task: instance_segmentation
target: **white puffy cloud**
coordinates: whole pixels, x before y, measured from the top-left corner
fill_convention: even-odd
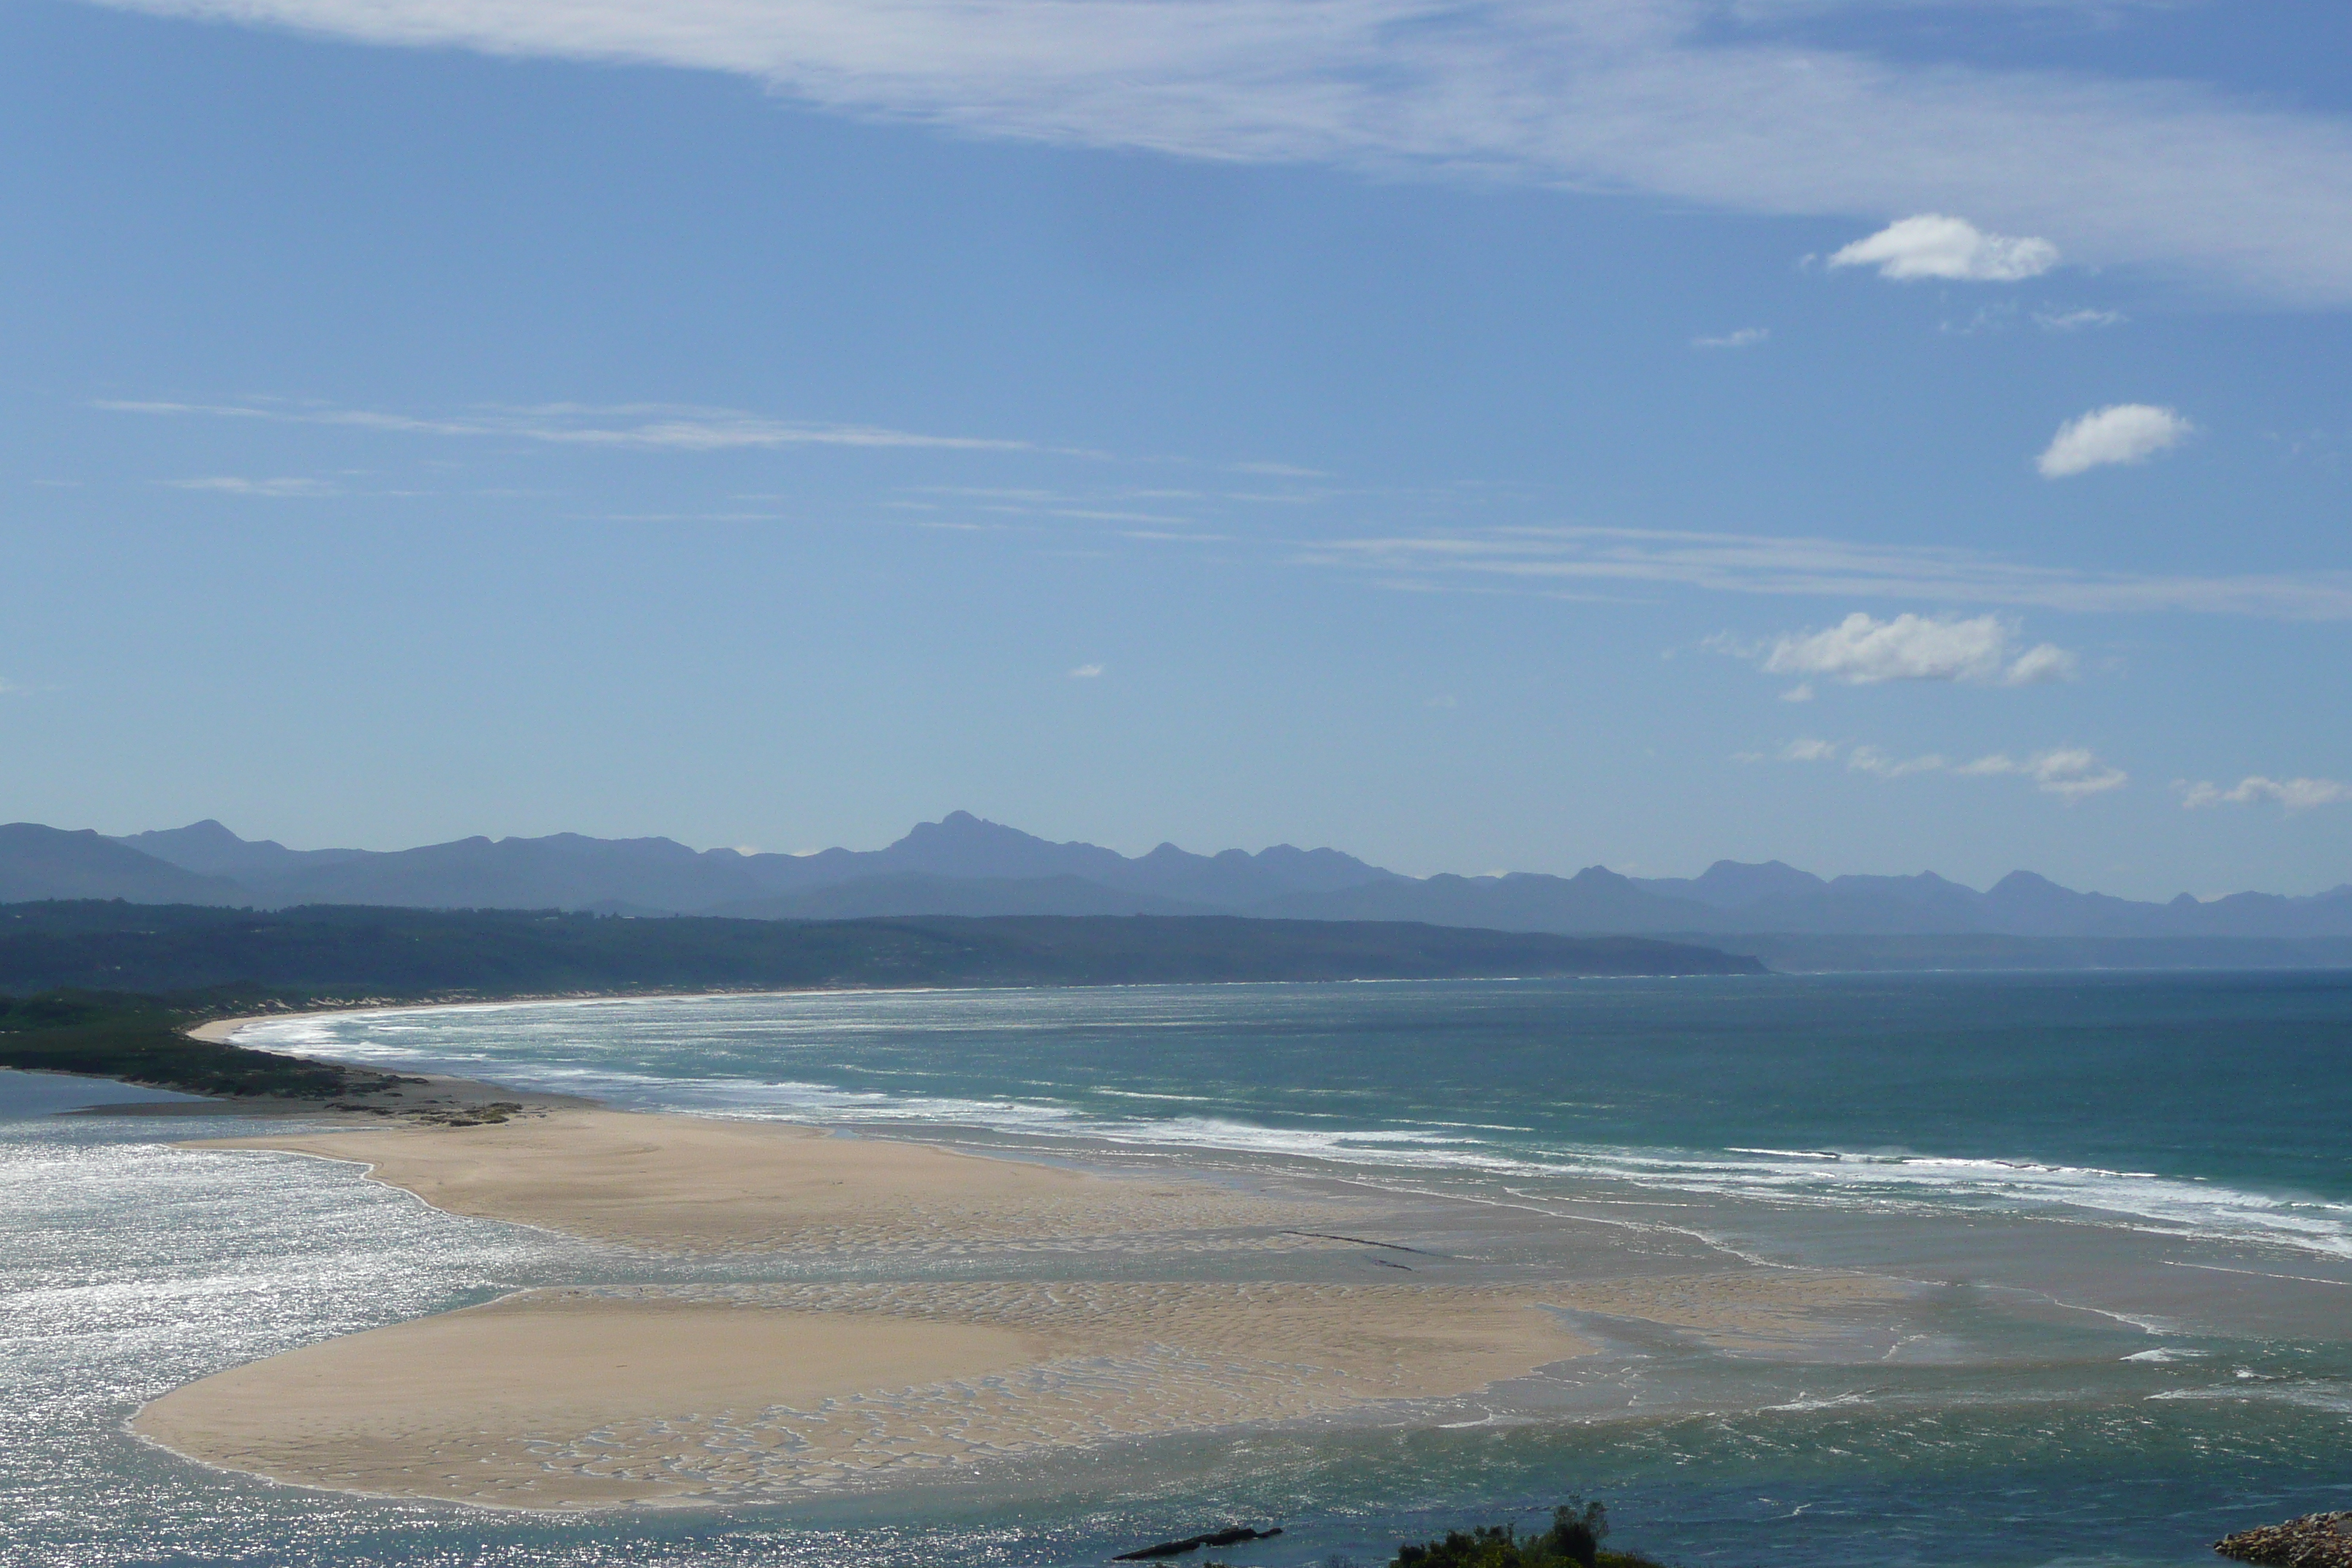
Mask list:
[[[2018,281],[2044,273],[2058,263],[2061,255],[2053,244],[2039,237],[2015,237],[1984,232],[1963,218],[1937,214],[1923,214],[1900,219],[1876,233],[1845,246],[1828,258],[1830,268],[1874,264],[1883,278],[1899,280],[1936,279],[1999,282]]]
[[[1100,678],[1105,672],[1107,667],[1100,663],[1087,663],[1074,668],[1067,672],[1069,678],[1076,679],[1089,679]]]
[[[1817,739],[1800,739],[1790,742],[1778,754],[1780,760],[1793,762],[1833,761],[1839,752],[1837,746],[1831,742]]]
[[[2305,777],[2278,780],[2252,774],[2226,789],[2210,782],[2180,786],[2184,793],[2183,806],[2191,809],[2225,805],[2245,805],[2265,800],[2274,801],[2291,811],[2352,801],[2352,785],[2331,779]]]
[[[2018,648],[2016,626],[1997,615],[1961,618],[1902,614],[1884,621],[1857,611],[1835,626],[1818,631],[1783,635],[1761,651],[1761,667],[1767,673],[1825,678],[1857,686],[1899,680],[1955,681],[2017,686],[2070,678],[2076,668],[2074,655],[2049,643]]]
[[[2137,464],[2179,443],[2196,427],[2174,409],[2142,404],[2124,404],[2092,411],[2063,425],[2036,464],[2043,478],[2057,479],[2079,474],[2095,467],[2115,464]]]
[[[1759,345],[1769,339],[1771,330],[1762,327],[1748,327],[1738,329],[1720,336],[1702,336],[1692,339],[1692,347],[1699,349],[1739,349]]]
[[[1228,161],[1320,163],[1386,176],[1402,172],[1638,193],[1736,212],[1884,219],[1961,211],[2011,234],[2049,235],[2076,260],[2206,273],[2275,299],[2352,300],[2352,135],[2341,116],[2262,103],[2189,82],[2046,68],[1996,68],[1820,45],[1798,31],[1726,32],[1721,0],[1581,0],[1550,5],[1422,0],[111,0],[152,14],[281,27],[375,44],[739,72],[806,105],[983,135]],[[1974,265],[2018,270],[2034,260],[2018,241]]]
[[[1964,776],[2016,775],[2032,778],[2040,790],[2073,801],[2123,786],[2129,779],[2126,773],[2103,763],[2086,748],[2059,748],[2035,753],[2020,760],[2004,753],[1990,753],[1952,770]]]

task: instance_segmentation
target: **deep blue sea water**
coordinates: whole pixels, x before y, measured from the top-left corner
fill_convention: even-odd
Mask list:
[[[1306,1564],[1339,1552],[1382,1562],[1400,1536],[1542,1509],[1571,1490],[1609,1500],[1626,1542],[1694,1563],[2190,1563],[2223,1529],[2352,1501],[2352,975],[2105,975],[1824,977],[887,993],[517,1005],[297,1018],[257,1026],[250,1043],[584,1094],[631,1106],[817,1121],[1121,1166],[1180,1163],[1242,1180],[1298,1175],[1440,1196],[1512,1216],[1529,1248],[1554,1219],[1666,1228],[1769,1262],[1861,1268],[1916,1284],[1897,1359],[1801,1365],[1748,1361],[1629,1329],[1611,1364],[1634,1394],[1612,1414],[1573,1385],[1466,1420],[1304,1427],[1114,1447],[919,1489],[783,1508],[555,1521],[323,1496],[206,1471],[137,1444],[120,1426],[139,1401],[221,1365],[530,1284],[615,1277],[616,1259],[563,1238],[441,1215],[329,1162],[168,1150],[167,1140],[226,1131],[228,1119],[27,1115],[0,1121],[0,1357],[10,1393],[0,1436],[0,1561],[52,1563],[1077,1563],[1233,1512],[1286,1523],[1284,1539],[1229,1554],[1237,1563]]]

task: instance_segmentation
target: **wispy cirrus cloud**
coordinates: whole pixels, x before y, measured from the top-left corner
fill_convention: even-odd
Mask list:
[[[562,404],[520,407],[484,407],[441,417],[268,402],[213,404],[102,399],[93,405],[107,411],[163,416],[194,416],[328,426],[423,436],[506,438],[574,447],[698,452],[814,446],[1045,453],[1066,456],[1098,456],[1077,448],[1048,447],[1023,440],[909,432],[872,426],[782,421],[734,410],[659,405],[593,405]]]
[[[2266,801],[2274,802],[2290,812],[2352,801],[2352,784],[2326,778],[2303,777],[2276,780],[2262,775],[2248,775],[2232,786],[2224,787],[2210,782],[2179,784],[2185,808],[2195,809],[2228,805],[2250,805]]]
[[[112,0],[150,14],[281,27],[365,43],[670,66],[743,74],[809,105],[993,136],[1233,161],[1277,161],[1645,194],[1738,212],[1923,222],[1927,215],[1965,213],[1983,235],[2029,235],[2091,264],[2137,263],[2221,278],[2258,295],[2338,303],[2352,301],[2352,132],[2339,118],[2246,100],[2194,83],[2110,79],[2058,68],[2006,69],[1822,45],[1790,25],[1836,8],[1698,0]],[[2013,240],[1960,266],[2024,268],[2039,255]]]
[[[320,479],[290,477],[255,479],[229,476],[214,476],[160,481],[168,488],[204,492],[270,498],[319,499],[341,495],[341,488]]]
[[[1930,752],[1907,758],[1898,758],[1874,746],[1855,745],[1847,755],[1847,766],[1853,771],[1866,773],[1881,778],[1896,779],[1918,773],[1944,771],[1948,764],[1942,754]]]
[[[1692,348],[1716,350],[1749,348],[1761,345],[1770,338],[1769,328],[1748,326],[1718,336],[1702,336],[1694,338],[1691,342]]]
[[[2032,779],[2039,790],[2074,801],[2124,786],[2129,776],[2121,770],[2104,764],[2089,749],[2070,747],[2047,750],[2016,760],[2005,753],[1993,753],[1951,770],[1963,776],[2016,775]]]
[[[1955,547],[1866,543],[1820,538],[1572,525],[1399,534],[1328,541],[1302,548],[1297,558],[1306,563],[1381,572],[1402,585],[1511,584],[1528,592],[1589,595],[1604,589],[1625,593],[1670,587],[1747,595],[1910,600],[2098,613],[2181,611],[2294,619],[2352,619],[2352,573],[2326,572],[2228,576],[2144,575],[2035,565]]]
[[[2072,310],[2047,310],[2035,311],[2032,319],[2042,331],[2064,333],[2109,328],[2124,324],[2128,319],[2123,312],[2112,310],[2079,308]]]
[[[1865,742],[1843,749],[1835,743],[1814,738],[1791,742],[1775,753],[1738,753],[1734,760],[1745,762],[1834,763],[1843,755],[1848,770],[1891,781],[1929,773],[1966,778],[2018,777],[2031,781],[2039,792],[2058,796],[2070,804],[2126,786],[2129,774],[2101,761],[2089,748],[2053,747],[2020,757],[2001,752],[1957,763],[1939,752],[1901,755]]]

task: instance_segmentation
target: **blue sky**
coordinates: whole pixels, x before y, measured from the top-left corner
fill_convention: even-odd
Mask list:
[[[2339,5],[2151,0],[1625,0],[1440,7],[1410,0],[22,0],[0,11],[0,405],[1,816],[121,832],[207,816],[303,847],[569,830],[788,849],[876,845],[951,808],[1127,849],[1331,843],[1402,869],[1690,872],[1724,855],[1846,872],[1936,869],[1980,885],[2018,866],[2137,897],[2352,880],[2352,576],[2345,554],[2352,395],[2352,15]]]

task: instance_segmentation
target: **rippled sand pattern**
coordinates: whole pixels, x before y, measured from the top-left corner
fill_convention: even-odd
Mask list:
[[[374,1176],[449,1212],[530,1224],[637,1249],[670,1255],[786,1252],[810,1258],[940,1259],[1037,1244],[1076,1252],[1255,1250],[1307,1244],[1285,1229],[1327,1227],[1336,1205],[1261,1196],[1201,1182],[1108,1178],[1040,1164],[973,1156],[918,1143],[826,1136],[797,1126],[604,1111],[570,1111],[486,1128],[393,1128],[208,1142],[205,1147],[289,1151],[370,1163]]]
[[[175,1391],[141,1415],[137,1430],[209,1462],[297,1483],[508,1506],[576,1507],[634,1500],[722,1500],[830,1489],[1062,1446],[1308,1416],[1468,1392],[1591,1350],[1542,1305],[1543,1290],[1407,1286],[1093,1282],[622,1288],[527,1292],[487,1305],[339,1340],[232,1371]]]
[[[1532,1220],[1513,1209],[1313,1189],[1256,1194],[1191,1178],[1098,1175],[903,1142],[825,1137],[773,1124],[571,1110],[495,1126],[370,1128],[212,1144],[367,1161],[374,1176],[457,1213],[528,1223],[646,1252],[706,1258],[758,1256],[768,1282],[617,1285],[524,1291],[488,1304],[345,1337],[228,1371],[166,1394],[134,1419],[139,1433],[211,1464],[308,1485],[488,1504],[551,1508],[785,1497],[951,1470],[1045,1449],[1360,1412],[1391,1403],[1454,1398],[1592,1352],[1573,1315],[1642,1320],[1742,1355],[1788,1354],[1850,1332],[1851,1307],[1891,1289],[1888,1282],[1748,1267],[1684,1237],[1634,1226],[1554,1227],[1539,1258],[1523,1252]],[[773,1283],[777,1259],[829,1280]],[[1054,1280],[1006,1280],[1004,1274],[1052,1271]]]

